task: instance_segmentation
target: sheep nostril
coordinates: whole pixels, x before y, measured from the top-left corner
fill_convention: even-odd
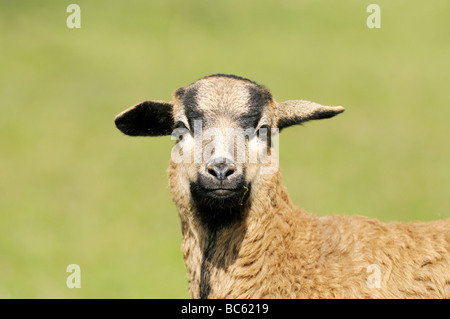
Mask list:
[[[208,173],[220,180],[223,180],[234,173],[236,169],[235,165],[230,163],[208,163],[207,168]]]
[[[210,164],[208,164],[207,169],[209,174],[214,175],[212,176],[218,177],[218,176],[220,173],[215,167]]]
[[[229,176],[229,175],[233,174],[236,168],[234,164],[230,164],[225,173],[225,176]]]

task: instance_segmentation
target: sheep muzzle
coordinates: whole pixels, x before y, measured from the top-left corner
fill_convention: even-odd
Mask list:
[[[191,183],[190,189],[192,198],[197,206],[217,209],[238,207],[241,206],[247,197],[247,193],[250,187],[245,180],[245,177],[243,173],[235,173],[220,179],[215,176],[212,174],[208,174],[209,176],[203,174],[199,174],[197,180]]]

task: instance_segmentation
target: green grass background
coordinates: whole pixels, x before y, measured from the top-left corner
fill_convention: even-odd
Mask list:
[[[170,100],[172,91],[203,76],[215,73],[231,73],[250,78],[269,87],[277,100],[306,99],[329,105],[344,105],[346,112],[331,120],[319,121],[285,130],[280,137],[280,152],[283,177],[294,203],[317,215],[336,214],[360,214],[388,221],[436,220],[450,217],[449,85],[450,81],[449,0],[432,1],[380,0],[382,29],[369,29],[366,24],[368,1],[303,1],[289,0],[267,1],[184,1],[75,1],[81,8],[81,29],[68,29],[66,25],[68,1],[0,1],[0,298],[187,298],[187,282],[181,251],[181,229],[177,212],[169,193],[166,171],[172,142],[169,137],[149,138],[132,138],[122,135],[113,124],[114,115],[143,99]],[[81,289],[68,289],[66,267],[73,262],[81,266]]]

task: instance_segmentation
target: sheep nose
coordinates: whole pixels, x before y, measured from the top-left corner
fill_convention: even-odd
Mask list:
[[[220,160],[215,160],[208,163],[207,165],[207,169],[208,173],[220,180],[225,180],[227,176],[231,175],[235,172],[236,168],[234,164],[222,159],[218,159]]]

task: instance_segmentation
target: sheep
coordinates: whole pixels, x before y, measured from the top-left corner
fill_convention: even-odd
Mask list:
[[[450,219],[426,223],[418,222],[399,222],[387,223],[360,216],[335,216],[317,217],[293,205],[282,182],[274,140],[279,130],[311,120],[330,118],[344,111],[343,107],[324,106],[311,102],[299,100],[276,102],[267,88],[248,79],[233,75],[215,74],[200,79],[175,91],[171,102],[159,101],[144,101],[116,115],[115,124],[119,130],[130,136],[157,136],[170,135],[176,140],[168,170],[170,189],[181,220],[183,240],[182,247],[189,280],[189,291],[192,298],[450,298]],[[234,154],[243,148],[249,154],[258,150],[257,161],[250,161],[247,155],[244,160],[237,161]],[[230,148],[221,136],[231,130],[235,133]],[[210,129],[214,129],[217,135],[201,136]]]

